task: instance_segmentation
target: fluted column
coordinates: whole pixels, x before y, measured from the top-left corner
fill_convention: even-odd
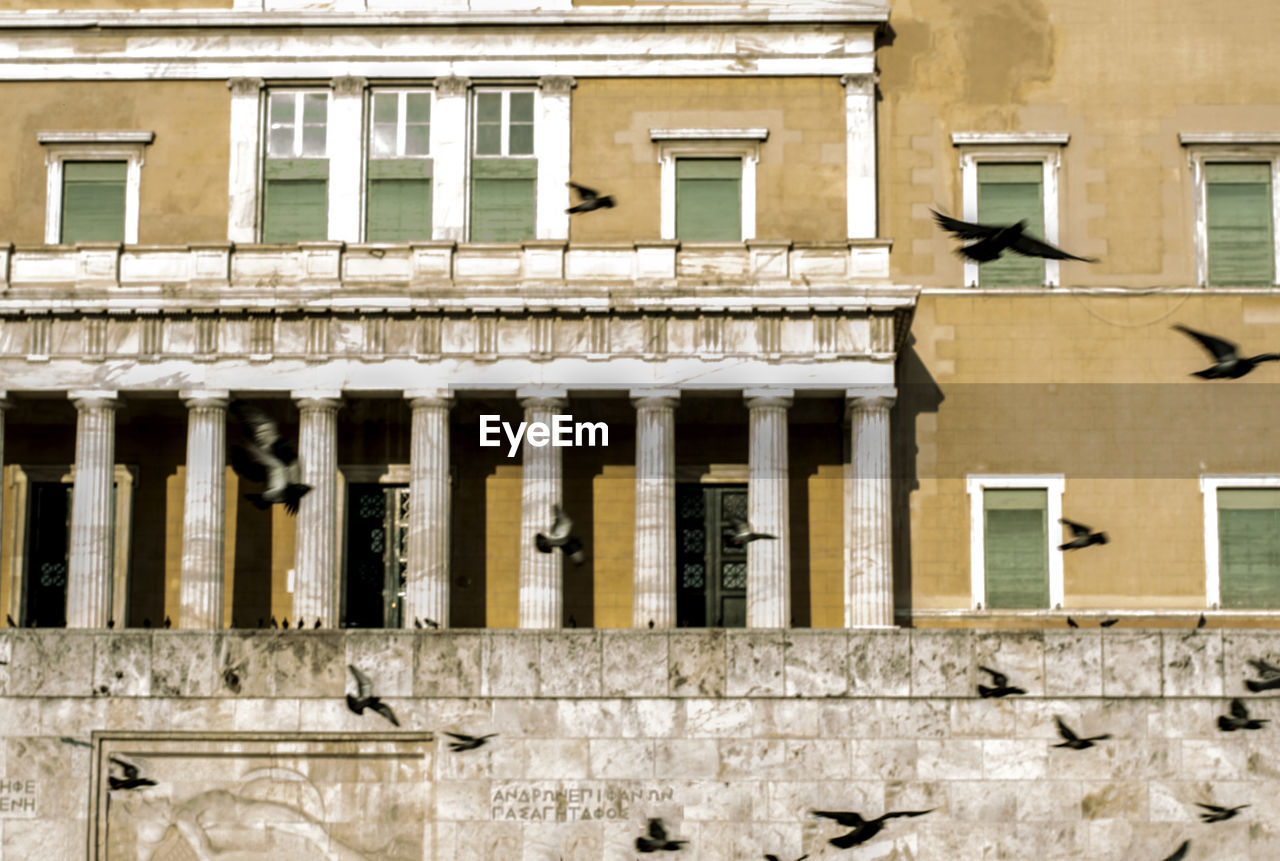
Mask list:
[[[845,468],[844,509],[844,602],[846,627],[894,627],[892,563],[892,527],[889,413],[897,392],[890,386],[846,390],[846,400],[850,421],[850,456]]]
[[[180,396],[188,410],[188,428],[183,529],[179,628],[222,628],[224,592],[226,418],[229,392],[225,390],[181,391]]]
[[[303,482],[312,488],[300,501],[296,524],[293,611],[295,617],[307,620],[319,619],[324,627],[337,628],[340,603],[336,511],[337,495],[337,412],[341,405],[340,391],[293,392],[300,411],[299,454]]]
[[[751,530],[776,536],[776,540],[758,540],[748,544],[747,628],[781,628],[790,625],[788,458],[787,410],[791,406],[793,391],[789,389],[747,389],[744,394],[749,411],[749,452],[748,517]]]
[[[70,391],[69,397],[77,408],[77,424],[71,525],[70,529],[66,619],[68,628],[105,627],[112,614],[112,583],[114,550],[112,494],[113,490],[115,410],[118,405],[118,393],[113,391]]]
[[[517,394],[521,399],[527,429],[522,444],[522,500],[518,623],[520,628],[559,628],[562,623],[563,553],[542,553],[535,548],[535,534],[550,529],[553,521],[552,507],[562,501],[562,459],[560,447],[552,445],[549,434],[539,446],[531,443],[529,431],[537,421],[551,427],[555,415],[564,412],[567,402],[564,390],[548,389],[521,389]]]
[[[449,625],[450,582],[449,577],[451,514],[449,413],[451,404],[447,390],[405,392],[412,409],[409,500],[408,565],[403,618],[405,627],[410,626],[414,618],[424,617],[435,621],[444,628]]]
[[[669,628],[676,624],[675,505],[674,411],[678,403],[679,389],[632,391],[632,402],[637,410],[633,627]]]

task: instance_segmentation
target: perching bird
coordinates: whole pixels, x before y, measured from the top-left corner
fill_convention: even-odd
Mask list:
[[[1207,623],[1206,617],[1202,611],[1199,617],[1196,627],[1199,628],[1204,628]]]
[[[652,818],[648,821],[648,836],[637,837],[635,841],[636,848],[639,852],[648,853],[659,851],[679,851],[688,840],[670,840],[662,819]]]
[[[278,629],[279,625],[273,614],[270,618],[270,627],[274,629]]]
[[[614,197],[610,195],[602,195],[594,189],[570,181],[566,184],[577,192],[582,201],[565,211],[570,214],[577,214],[589,212],[602,208],[613,208],[616,204]]]
[[[1069,627],[1073,628],[1077,628],[1080,626],[1069,616],[1067,616],[1066,621]]]
[[[553,504],[553,524],[549,532],[545,534],[540,532],[535,536],[535,546],[541,553],[552,553],[557,546],[575,565],[581,565],[585,559],[585,555],[582,542],[571,534],[573,522],[558,504]]]
[[[414,618],[414,624],[415,628],[420,629],[424,628],[423,627],[422,623],[418,618]]]
[[[445,731],[445,734],[456,740],[449,743],[451,752],[463,752],[476,749],[486,744],[488,739],[496,736],[497,732],[478,737]]]
[[[110,762],[121,767],[124,774],[123,778],[112,775],[107,776],[110,790],[129,790],[145,786],[155,786],[157,781],[139,777],[139,770],[136,766],[115,757],[110,757]]]
[[[379,697],[373,695],[373,685],[371,680],[353,665],[348,665],[351,672],[355,678],[358,690],[358,698],[346,693],[346,700],[349,710],[358,715],[362,715],[365,708],[371,709],[390,721],[394,726],[400,726],[399,722],[390,706],[382,702]]]
[[[1249,357],[1243,357],[1238,354],[1238,346],[1234,343],[1178,324],[1171,327],[1193,338],[1212,354],[1216,363],[1209,368],[1190,374],[1206,379],[1215,379],[1224,378],[1237,379],[1249,373],[1259,364],[1264,362],[1280,360],[1280,353],[1264,353]]]
[[[143,627],[148,629],[152,626],[149,617],[144,617],[143,623]]]
[[[1100,627],[1108,628],[1113,626],[1119,622],[1119,618],[1112,618],[1104,620],[1100,623]]]
[[[1025,690],[1015,686],[1008,686],[1008,677],[1004,674],[995,670],[979,665],[978,669],[990,675],[992,679],[992,688],[978,683],[977,689],[982,698],[997,698],[1017,694],[1026,694]]]
[[[1052,746],[1063,748],[1069,748],[1075,750],[1082,750],[1093,747],[1093,742],[1112,738],[1109,733],[1086,738],[1079,738],[1063,721],[1061,717],[1055,716],[1058,730],[1064,741]]]
[[[163,624],[163,628],[167,629],[171,628],[172,623],[170,617],[166,614]]]
[[[113,618],[109,618],[107,622],[107,625],[108,629],[113,629],[115,623]]]
[[[9,627],[14,628],[19,627],[10,614],[6,614],[6,622]]]
[[[429,629],[439,629],[441,624],[427,617],[423,617],[422,621],[425,627]]]
[[[1083,548],[1096,544],[1105,544],[1109,542],[1105,532],[1092,532],[1088,526],[1060,517],[1060,523],[1071,529],[1073,536],[1071,540],[1058,546],[1063,551]]]
[[[728,526],[723,529],[733,546],[742,546],[756,540],[767,539],[776,540],[776,535],[754,532],[748,522],[740,518],[731,518]]]
[[[1250,719],[1247,708],[1239,698],[1233,698],[1230,705],[1231,716],[1218,716],[1217,723],[1219,729],[1226,732],[1232,732],[1238,730],[1255,730],[1260,729],[1267,723],[1269,719]]]
[[[313,626],[313,629],[317,629],[321,628],[321,619],[317,618]]]
[[[1197,803],[1197,805],[1203,808],[1208,812],[1200,814],[1204,823],[1211,823],[1223,821],[1233,818],[1239,810],[1249,807],[1250,805],[1241,805],[1237,807],[1229,808],[1209,804]]]
[[[876,819],[866,821],[859,813],[839,811],[810,811],[813,816],[831,819],[842,825],[854,829],[846,834],[832,838],[827,842],[843,850],[865,842],[883,830],[886,820],[899,817],[916,817],[932,812],[931,809],[920,811],[904,811],[888,812]]]
[[[1257,692],[1280,688],[1280,669],[1261,659],[1247,661],[1258,673],[1261,677],[1261,681],[1253,680],[1245,680],[1246,687],[1252,692]]]
[[[281,437],[276,422],[263,411],[244,403],[233,401],[229,407],[240,422],[245,435],[250,441],[248,449],[233,445],[230,450],[232,469],[246,480],[267,484],[266,490],[259,494],[245,494],[245,498],[262,510],[281,502],[290,514],[297,514],[299,502],[312,488],[301,481],[301,470],[295,445]]]
[[[1171,855],[1164,859],[1164,861],[1183,861],[1187,854],[1191,840],[1184,840],[1183,842]]]
[[[1096,259],[1073,255],[1024,233],[1028,223],[1024,220],[1012,225],[987,225],[962,221],[931,210],[938,225],[961,239],[975,241],[958,249],[957,254],[978,262],[988,262],[1000,258],[1005,249],[1024,256],[1061,260],[1066,259],[1094,263]]]
[[[282,622],[281,628],[286,630],[290,627],[289,622],[286,616]]]

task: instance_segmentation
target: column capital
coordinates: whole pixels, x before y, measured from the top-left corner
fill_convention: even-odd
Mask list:
[[[460,97],[466,95],[470,87],[471,79],[467,77],[457,76],[442,76],[434,79],[434,84],[437,95],[445,97]]]
[[[230,400],[230,391],[225,389],[181,389],[178,394],[186,407],[191,408],[201,406],[227,407]]]
[[[98,407],[115,408],[119,406],[119,392],[115,390],[68,390],[68,397],[78,409]]]
[[[361,95],[368,83],[367,78],[359,76],[338,76],[331,79],[331,87],[335,95],[348,97]]]
[[[872,95],[878,82],[878,76],[873,72],[871,73],[857,73],[841,75],[840,82],[845,87],[847,93],[855,93],[863,95]]]
[[[411,407],[424,406],[422,407],[435,406],[451,407],[454,401],[453,392],[448,386],[404,390],[403,394],[406,400],[410,401]]]
[[[791,406],[794,398],[794,389],[779,387],[763,387],[761,388],[748,388],[743,390],[743,396],[748,408],[775,406],[786,408]]]
[[[227,86],[231,91],[233,96],[253,96],[260,92],[264,85],[264,81],[262,78],[250,77],[238,77],[227,80]]]
[[[558,408],[567,405],[568,397],[567,388],[551,386],[525,386],[517,389],[516,394],[523,408],[536,408],[541,405],[550,408]]]
[[[539,86],[544,93],[555,96],[568,96],[573,88],[576,87],[576,80],[570,76],[563,76],[554,75],[550,76],[544,76],[539,78]]]
[[[629,393],[632,405],[638,409],[647,406],[672,407],[678,406],[681,395],[681,390],[677,388],[656,388],[641,388],[631,389]]]
[[[321,389],[319,390],[298,390],[292,391],[290,396],[298,405],[300,409],[308,408],[317,409],[332,408],[336,409],[342,406],[342,390],[330,389]]]
[[[847,410],[863,409],[890,408],[896,400],[897,394],[897,388],[888,384],[880,386],[864,386],[845,389],[846,406]]]

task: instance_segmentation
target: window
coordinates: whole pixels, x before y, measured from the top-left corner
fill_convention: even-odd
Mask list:
[[[530,90],[478,91],[474,97],[474,152],[471,167],[472,182],[470,238],[474,241],[519,241],[534,238],[537,164],[534,156],[534,127],[535,93]]]
[[[428,91],[404,90],[378,90],[371,97],[369,132],[365,238],[369,241],[396,242],[431,238],[432,166],[429,151],[432,94]]]
[[[760,143],[768,138],[768,128],[749,129],[650,129],[650,139],[657,143],[661,168],[661,238],[688,241],[740,241],[755,238],[756,174]]]
[[[1206,561],[1206,606],[1230,609],[1280,609],[1280,476],[1207,476],[1201,476],[1201,488],[1204,498]]]
[[[327,157],[327,124],[329,97],[328,91],[274,91],[269,94],[267,109],[267,151],[264,169],[263,242],[285,243],[326,238],[328,225],[328,195],[329,163]]]
[[[36,139],[45,147],[47,171],[47,198],[45,242],[51,244],[99,241],[131,243],[138,242],[139,194],[144,148],[155,138],[151,131],[116,131],[112,132],[39,132]]]
[[[676,160],[676,237],[688,241],[741,241],[741,197],[742,159],[711,159],[681,158]]]
[[[1275,229],[1280,220],[1280,133],[1213,132],[1209,133],[1181,133],[1180,142],[1187,148],[1194,193],[1197,284],[1201,286],[1267,286],[1275,284],[1280,267],[1280,238]]]
[[[1044,237],[1043,166],[1039,163],[999,163],[977,165],[978,196],[977,222],[994,224],[1012,224],[1025,220],[1027,231],[1036,236]],[[1004,286],[1043,285],[1045,259],[1007,254],[1000,259],[979,264],[978,286]]]
[[[967,481],[971,507],[971,579],[972,601],[974,609],[1038,609],[1061,608],[1063,599],[1063,562],[1050,526],[1056,527],[1060,518],[1064,478],[1057,476],[970,476]]]

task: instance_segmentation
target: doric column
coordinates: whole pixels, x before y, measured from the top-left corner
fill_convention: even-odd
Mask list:
[[[520,628],[559,628],[562,623],[562,590],[563,556],[562,552],[542,553],[535,548],[535,534],[549,530],[553,521],[553,506],[562,502],[562,449],[551,444],[550,434],[539,435],[535,445],[530,433],[535,422],[551,427],[555,415],[564,412],[568,401],[564,390],[531,388],[518,390],[527,428],[522,445],[522,500],[518,623]]]
[[[449,626],[449,574],[451,518],[449,413],[451,404],[448,390],[405,391],[412,409],[409,500],[408,564],[403,618],[405,628],[416,618],[423,617],[434,620],[443,627]]]
[[[180,396],[188,410],[188,429],[183,530],[179,628],[222,628],[224,592],[226,417],[229,395],[227,390],[180,391]]]
[[[337,412],[341,405],[340,391],[293,392],[300,411],[299,454],[303,482],[312,488],[300,501],[296,524],[293,611],[295,618],[318,619],[325,628],[337,628],[340,603],[336,511],[337,497]]]
[[[876,133],[876,75],[872,73],[843,75],[841,81],[845,88],[846,130],[847,150],[846,159],[847,181],[847,237],[852,238],[873,238],[877,236]]]
[[[67,590],[67,626],[71,628],[105,627],[112,614],[112,583],[114,550],[112,495],[113,491],[115,410],[118,405],[118,393],[113,391],[70,391],[69,397],[77,408],[77,424]]]
[[[788,459],[787,409],[791,406],[793,391],[789,389],[747,389],[744,394],[749,411],[749,440],[748,517],[751,530],[776,536],[776,540],[758,540],[748,544],[747,628],[782,628],[790,625]]]
[[[233,78],[227,84],[231,91],[230,122],[228,238],[231,242],[252,243],[257,241],[259,198],[258,176],[262,137],[260,100],[264,81],[259,78]]]
[[[892,552],[890,438],[889,413],[897,392],[891,385],[846,390],[846,402],[850,423],[850,456],[845,466],[844,487],[844,602],[846,627],[894,627]]]
[[[432,231],[434,239],[461,241],[466,239],[467,212],[466,208],[469,162],[467,145],[468,137],[468,103],[470,83],[469,78],[449,76],[435,79],[435,96],[432,113],[430,150],[433,158]]]
[[[364,77],[344,76],[334,78],[331,82],[332,91],[327,130],[327,149],[329,160],[328,239],[357,243],[361,239],[360,207],[362,179],[364,175],[362,161],[364,92],[367,82]]]
[[[535,233],[538,239],[568,239],[570,194],[567,185],[570,178],[570,112],[571,92],[576,83],[571,76],[547,76],[539,79],[541,90],[538,101],[539,109],[534,126],[534,149],[538,167]]]
[[[676,625],[675,502],[674,413],[680,393],[678,389],[661,390],[635,390],[631,392],[633,405],[637,409],[633,628],[647,628],[651,621],[654,628],[668,628]]]
[[[3,451],[5,416],[5,412],[11,404],[7,397],[7,391],[0,389],[0,488],[3,487],[4,466]],[[0,523],[3,523],[3,494],[0,492]],[[15,602],[11,595],[10,602],[10,606],[17,606],[17,602]]]

